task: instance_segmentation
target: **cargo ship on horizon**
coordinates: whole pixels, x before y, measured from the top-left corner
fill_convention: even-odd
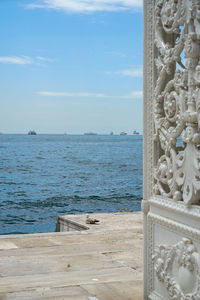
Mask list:
[[[119,133],[121,134],[120,135],[124,136],[128,134],[127,133],[123,131]]]
[[[133,132],[133,135],[139,135],[139,131],[138,133],[135,129]]]
[[[97,135],[97,133],[91,132],[88,132],[84,133],[84,135]]]
[[[36,135],[36,132],[34,130],[30,130],[28,133],[28,135]]]

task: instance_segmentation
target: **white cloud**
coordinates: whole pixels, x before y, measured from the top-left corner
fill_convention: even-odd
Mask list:
[[[127,96],[127,97],[132,98],[142,98],[143,96],[143,91],[133,91],[128,95]]]
[[[54,59],[49,58],[38,56],[34,59],[41,61],[46,62],[44,61],[49,62],[53,62],[56,60]]]
[[[40,91],[42,92],[38,92],[38,94],[43,96],[58,97],[89,97],[102,98],[106,96],[104,94],[94,93],[79,93],[63,92],[54,92]]]
[[[105,54],[108,54],[114,56],[112,55],[122,57],[126,57],[128,56],[124,53],[116,51],[106,51]]]
[[[34,58],[32,58],[28,56],[0,56],[0,63],[7,64],[27,65],[33,64],[40,65],[41,65],[41,62],[49,61],[53,61],[55,60],[43,57],[38,56]]]
[[[115,74],[124,76],[137,77],[142,77],[143,75],[143,71],[142,67],[138,67],[140,68],[127,69],[118,71],[106,71],[107,74]]]
[[[131,93],[124,95],[108,95],[101,93],[91,93],[87,92],[81,93],[61,92],[55,92],[41,91],[36,93],[39,95],[49,97],[72,97],[95,98],[110,98],[115,99],[113,98],[128,99],[141,99],[143,95],[143,92],[141,91],[132,91]]]
[[[9,64],[18,64],[20,65],[33,64],[33,60],[29,57],[25,56],[21,57],[13,56],[0,56],[0,63]]]
[[[31,3],[26,5],[26,8],[33,9],[38,8],[42,8],[53,9],[62,10],[67,12],[80,13],[88,13],[100,11],[125,11],[130,10],[141,9],[143,1],[141,0],[38,0],[37,3]]]

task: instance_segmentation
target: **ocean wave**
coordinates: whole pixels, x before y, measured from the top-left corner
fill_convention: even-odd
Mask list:
[[[135,211],[141,210],[142,188],[142,138],[125,137],[125,139],[118,136],[98,136],[94,137],[53,135],[51,136],[39,135],[34,138],[21,135],[1,135],[2,143],[9,142],[9,146],[5,145],[7,150],[1,149],[2,159],[0,163],[1,174],[0,175],[0,205],[1,209],[0,214],[0,233],[22,233],[54,231],[57,216],[61,214],[70,214],[104,212]]]

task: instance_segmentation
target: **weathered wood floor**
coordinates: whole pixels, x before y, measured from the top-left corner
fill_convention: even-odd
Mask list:
[[[57,299],[80,300],[142,300],[142,217],[141,213],[118,213],[116,214],[95,214],[95,217],[100,220],[100,225],[89,225],[90,229],[85,231],[77,232],[69,232],[23,235],[0,236],[0,299],[26,300],[31,299]],[[81,222],[85,224],[86,215],[81,215],[77,216],[65,216],[76,222]]]

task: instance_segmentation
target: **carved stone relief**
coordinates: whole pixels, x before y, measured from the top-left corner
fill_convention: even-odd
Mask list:
[[[157,161],[155,162],[154,177],[155,181],[154,188],[154,194],[163,196],[174,199],[176,201],[183,201],[186,205],[195,204],[200,204],[200,0],[157,0],[155,6],[155,57],[156,80],[154,94],[154,112],[155,134],[155,141],[158,146]]]
[[[164,284],[169,295],[170,299],[177,300],[200,300],[200,257],[195,246],[191,240],[186,238],[182,238],[182,240],[173,246],[161,245],[157,247],[153,256],[155,274],[156,274],[158,280]]]

